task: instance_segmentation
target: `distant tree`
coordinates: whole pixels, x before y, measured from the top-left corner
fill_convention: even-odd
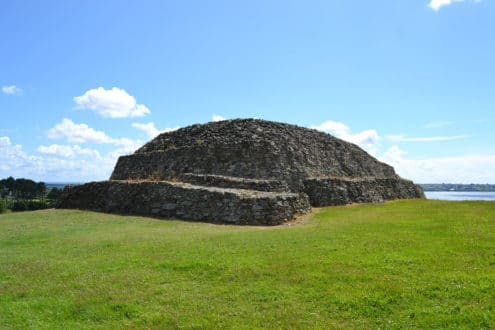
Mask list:
[[[45,197],[47,192],[47,188],[45,183],[43,182],[38,182],[36,185],[36,193],[37,197],[43,201]]]
[[[11,176],[7,178],[2,180],[0,185],[3,187],[1,188],[3,197],[7,196],[7,195],[11,196],[15,196],[16,182],[16,180],[12,177]]]
[[[9,177],[0,181],[0,196],[4,198],[7,196],[10,196],[16,199],[35,199],[37,198],[44,199],[47,190],[45,182],[36,182],[32,180],[28,179],[21,178],[15,179],[13,177]]]
[[[57,201],[60,197],[63,191],[63,190],[56,187],[53,187],[49,192],[46,198],[53,201]]]
[[[0,200],[0,214],[5,212],[7,209],[7,204],[5,200]]]
[[[5,180],[0,180],[0,198],[5,198],[5,197],[7,194],[7,189],[5,185]]]
[[[28,179],[20,178],[15,180],[15,185],[17,194],[16,195],[17,199],[34,199],[38,197],[38,187],[37,183],[32,180]]]
[[[45,201],[47,193],[47,188],[45,182],[36,182],[32,180],[23,178],[14,179],[13,177],[9,177],[0,181],[0,198],[4,198],[1,206],[5,205],[6,207],[15,211],[35,210],[48,208],[52,204]],[[7,197],[11,197],[8,199],[4,199]]]

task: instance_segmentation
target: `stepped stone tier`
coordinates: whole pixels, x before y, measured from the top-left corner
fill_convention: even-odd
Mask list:
[[[134,154],[120,157],[109,181],[91,183],[66,189],[60,203],[60,208],[76,208],[128,214],[138,214],[206,221],[221,221],[226,223],[275,225],[294,218],[297,214],[308,213],[311,206],[341,205],[357,202],[380,202],[393,199],[424,198],[422,189],[410,181],[400,178],[392,167],[379,161],[357,146],[316,130],[280,123],[254,119],[238,119],[191,126],[160,135],[139,149]]]

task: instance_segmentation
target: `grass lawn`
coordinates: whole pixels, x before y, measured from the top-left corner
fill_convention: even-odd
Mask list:
[[[418,200],[389,202],[385,204],[323,208],[311,218],[300,224],[270,228],[229,226],[177,221],[163,221],[141,217],[112,215],[70,210],[48,210],[0,215],[0,328],[247,328],[473,328],[495,328],[495,202],[449,202]]]

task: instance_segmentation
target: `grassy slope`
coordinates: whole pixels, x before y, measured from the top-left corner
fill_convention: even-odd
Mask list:
[[[17,327],[75,328],[160,327],[184,328],[217,327],[231,328],[280,327],[419,327],[486,328],[495,326],[495,203],[483,202],[396,201],[381,205],[365,205],[322,209],[311,221],[290,227],[266,228],[240,227],[109,215],[77,211],[54,210],[0,215],[0,328]]]

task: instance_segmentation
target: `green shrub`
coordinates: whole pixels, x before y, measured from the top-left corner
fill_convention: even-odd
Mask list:
[[[55,204],[61,196],[63,192],[63,189],[60,189],[55,187],[51,189],[50,190],[46,197],[47,199],[52,201]]]
[[[29,200],[27,203],[27,209],[31,211],[45,209],[49,208],[49,206],[48,202],[44,201],[36,200]]]
[[[7,202],[4,200],[0,200],[0,214],[5,212],[7,209]]]
[[[30,211],[46,209],[52,207],[52,203],[47,201],[33,200],[18,200],[14,202],[12,207],[12,211],[18,212],[23,211]]]
[[[17,200],[19,201],[15,201],[12,206],[12,211],[18,212],[19,211],[26,211],[28,210],[27,201],[23,200]]]

